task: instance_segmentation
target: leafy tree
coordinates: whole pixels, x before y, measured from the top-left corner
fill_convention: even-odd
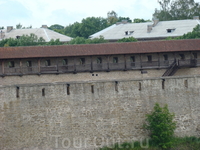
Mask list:
[[[38,38],[35,34],[31,34],[29,35],[23,35],[15,39],[14,38],[4,39],[1,41],[0,42],[0,47],[9,46],[27,46],[42,45],[46,45],[46,44],[45,40],[42,37]]]
[[[59,39],[53,40],[55,39],[51,39],[48,43],[45,44],[48,45],[62,45],[62,41],[61,43]]]
[[[57,24],[53,24],[55,25],[51,25],[48,29],[53,30],[56,32],[63,34],[64,34],[64,26]]]
[[[87,44],[87,40],[83,37],[77,37],[73,39],[66,44],[72,45],[81,44]]]
[[[0,26],[0,29],[4,29],[3,25],[1,28]]]
[[[81,37],[80,29],[81,23],[77,22],[74,23],[69,25],[70,26],[65,27],[64,32],[64,34],[74,38],[77,37]]]
[[[109,25],[115,24],[118,20],[118,17],[116,16],[118,16],[116,12],[112,10],[113,11],[109,11],[107,14],[107,20]]]
[[[174,118],[174,114],[169,112],[168,107],[166,104],[162,109],[157,102],[154,107],[154,111],[150,114],[148,114],[146,119],[147,123],[147,124],[144,125],[146,129],[150,130],[151,134],[150,135],[154,143],[160,147],[164,149],[166,149],[172,147],[173,142],[173,138],[175,127],[176,129],[176,124],[173,120]]]
[[[71,45],[80,44],[90,44],[103,43],[107,43],[108,41],[103,38],[103,36],[98,37],[100,38],[88,39],[87,39],[83,37],[77,37],[73,39],[69,42],[67,44]]]
[[[133,22],[136,23],[149,22],[151,22],[151,20],[146,20],[138,18],[135,18]]]
[[[31,24],[28,28],[27,26],[27,29],[31,29],[32,27],[32,26]]]
[[[92,44],[103,43],[107,43],[108,41],[103,38],[105,37],[101,36],[99,38],[89,39],[88,40],[88,44]]]
[[[81,23],[75,22],[74,24],[67,26],[64,30],[64,34],[65,34],[71,37],[82,37],[87,38],[91,35],[107,27],[108,27],[107,20],[101,17],[89,17],[85,19],[83,19]]]
[[[118,20],[118,22],[120,22],[124,20],[128,20],[126,21],[130,23],[133,21],[128,17],[119,17]]]
[[[21,29],[22,27],[22,25],[20,23],[16,25],[16,29]]]
[[[80,33],[82,37],[87,38],[91,35],[107,27],[107,23],[106,19],[99,17],[89,17],[87,18],[82,20],[82,22],[79,29]]]
[[[127,38],[120,39],[116,42],[138,42],[136,41],[138,40],[133,37],[129,37]]]
[[[197,3],[193,0],[158,0],[159,4],[160,4],[161,8],[160,10],[156,9],[153,15],[156,19],[157,18],[162,21],[165,20],[177,20],[186,19],[190,19],[194,16],[200,16],[200,3]]]
[[[63,29],[64,29],[64,26],[57,24],[53,24],[55,25],[51,25],[49,28],[49,29],[53,30],[56,29],[60,29],[58,30]]]

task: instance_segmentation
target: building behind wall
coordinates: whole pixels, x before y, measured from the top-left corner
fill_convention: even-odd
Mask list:
[[[140,23],[136,23],[120,22],[113,25],[90,36],[91,39],[96,38],[100,37],[98,36],[103,36],[105,40],[107,40],[111,42],[115,42],[120,39],[125,38],[133,37],[137,39],[139,41],[160,40],[167,39],[165,38],[172,37],[178,37],[188,33],[188,32],[192,32],[193,28],[200,24],[199,18],[200,17],[196,16],[192,18],[194,19],[181,20],[163,21],[159,21],[159,19],[155,19],[151,22]]]
[[[13,38],[13,39],[20,38],[20,36],[25,35],[35,34],[38,38],[42,37],[46,42],[48,42],[53,39],[54,40],[58,39],[62,42],[69,42],[72,38],[62,34],[56,32],[47,28],[47,25],[42,25],[42,27],[40,28],[21,29],[14,29],[13,26],[7,26],[7,29],[1,30],[0,31],[0,41],[4,39]]]

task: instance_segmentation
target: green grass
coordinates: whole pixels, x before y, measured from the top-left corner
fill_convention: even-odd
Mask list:
[[[200,150],[200,138],[194,137],[187,137],[181,138],[177,137],[173,139],[173,147],[166,150]],[[117,144],[115,144],[109,147],[104,147],[99,149],[102,150],[146,150],[162,150],[162,149],[156,146],[153,142],[154,141],[149,140],[149,147],[147,148],[143,148],[140,146],[140,142],[134,142],[130,143],[126,142],[120,145],[120,146]],[[144,145],[145,147],[145,144]]]

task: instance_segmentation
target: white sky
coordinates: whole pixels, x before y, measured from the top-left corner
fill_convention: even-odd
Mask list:
[[[2,26],[6,27],[7,26],[12,26],[16,27],[16,24],[20,23],[26,27],[32,25],[33,28],[37,28],[41,27],[44,23],[45,25],[50,26],[54,24],[59,24],[65,26],[72,24],[77,21],[78,22],[82,22],[80,21],[84,18],[95,16],[93,17],[102,17],[106,18],[108,11],[114,10],[118,15],[122,17],[128,17],[133,20],[135,18],[152,19],[152,15],[154,12],[155,8],[160,8],[156,0],[0,0],[0,27]],[[200,2],[200,0],[195,0],[195,2]]]

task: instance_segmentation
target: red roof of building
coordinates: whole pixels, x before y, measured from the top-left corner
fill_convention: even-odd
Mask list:
[[[82,56],[103,55],[107,55],[128,54],[150,53],[169,52],[190,51],[200,51],[200,39],[191,39],[189,40],[177,40],[155,41],[141,42],[119,43],[112,43],[96,44],[74,45],[49,46],[41,46],[19,47],[1,47],[0,50],[0,59],[4,59],[25,58],[31,58],[52,57],[59,57],[78,56]]]

